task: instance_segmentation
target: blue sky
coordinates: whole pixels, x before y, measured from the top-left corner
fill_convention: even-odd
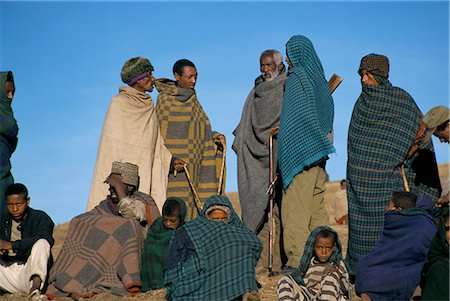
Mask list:
[[[347,131],[353,106],[361,90],[357,69],[363,56],[372,52],[387,55],[391,63],[390,79],[393,84],[403,88],[413,96],[423,113],[437,105],[449,105],[449,5],[447,1],[428,2],[408,1],[371,2],[363,1],[306,2],[302,1],[278,2],[261,1],[241,2],[204,1],[200,2],[154,2],[150,1],[130,2],[16,2],[0,1],[0,70],[13,70],[16,83],[16,91],[13,107],[20,129],[18,147],[12,158],[13,174],[17,182],[22,182],[29,187],[33,207],[47,211],[56,223],[63,223],[85,210],[104,118],[111,99],[121,85],[120,70],[125,60],[137,56],[148,57],[155,67],[155,76],[173,78],[171,71],[174,62],[181,58],[190,59],[196,64],[199,74],[196,90],[200,101],[211,121],[214,130],[224,133],[228,138],[227,177],[227,191],[237,191],[236,158],[231,148],[232,132],[240,120],[242,107],[255,79],[259,74],[259,54],[266,49],[277,49],[284,54],[286,41],[294,34],[306,35],[311,39],[322,62],[327,79],[335,72],[345,79],[334,95],[335,107],[335,120],[334,124],[336,153],[328,161],[327,168],[331,181],[345,177]],[[448,162],[448,146],[434,141],[438,163]],[[152,97],[156,102],[157,92],[153,92]]]

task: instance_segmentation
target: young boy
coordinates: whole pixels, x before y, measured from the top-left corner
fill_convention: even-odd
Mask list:
[[[291,275],[282,276],[278,283],[278,300],[283,301],[308,300],[348,300],[349,281],[349,277],[347,269],[342,259],[342,249],[340,241],[337,234],[332,228],[325,227],[318,227],[309,235],[300,265]]]
[[[163,268],[167,260],[169,245],[174,229],[175,230],[183,225],[186,217],[187,212],[185,203],[181,198],[171,197],[165,201],[162,210],[162,216],[156,219],[151,226],[147,234],[147,237],[144,242],[141,264],[141,279],[143,284],[142,289],[143,292],[153,289],[162,288],[164,285],[164,277]]]
[[[361,296],[361,300],[367,301],[372,300],[406,300],[410,299],[415,289],[419,285],[421,273],[432,239],[436,231],[436,227],[433,219],[424,208],[429,207],[425,202],[432,200],[422,196],[419,200],[415,194],[405,191],[400,192],[393,192],[386,208],[383,232],[370,253],[359,260],[356,270],[356,293]]]

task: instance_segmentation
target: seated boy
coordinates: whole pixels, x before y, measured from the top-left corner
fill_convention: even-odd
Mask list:
[[[337,233],[331,228],[323,226],[315,228],[308,238],[300,265],[291,275],[282,276],[278,283],[278,300],[288,301],[303,300],[348,300],[349,296],[348,292],[349,288],[349,277],[347,269],[342,258],[342,247]]]
[[[163,268],[167,260],[169,245],[173,232],[184,224],[187,211],[183,199],[175,197],[170,197],[165,202],[162,209],[162,216],[156,219],[151,226],[147,234],[147,238],[145,239],[141,262],[142,266],[141,269],[142,291],[146,292],[147,290],[162,288],[164,285],[164,277]]]
[[[165,270],[165,285],[167,289],[166,300],[177,300],[190,301],[207,300],[211,301],[220,300],[231,300],[244,297],[245,300],[257,300],[257,284],[255,276],[255,267],[262,249],[262,245],[257,236],[245,227],[235,212],[228,198],[224,196],[214,195],[207,199],[199,216],[195,219],[189,222],[174,232],[169,248],[169,255]]]
[[[16,183],[9,186],[6,190],[6,205],[7,211],[0,226],[1,230],[0,249],[0,288],[11,293],[17,293],[21,292],[30,294],[30,300],[32,296],[39,297],[44,286],[46,280],[49,263],[51,262],[51,248],[54,244],[53,233],[54,224],[50,217],[43,211],[33,209],[29,207],[30,199],[27,188],[22,184]]]
[[[421,273],[432,239],[436,231],[436,227],[433,219],[423,207],[432,207],[431,199],[424,197],[420,198],[421,205],[416,207],[417,196],[410,192],[393,192],[386,208],[383,232],[370,253],[359,260],[356,271],[356,293],[361,296],[361,300],[408,300],[412,295],[415,289],[419,285]],[[426,205],[427,200],[430,206]]]

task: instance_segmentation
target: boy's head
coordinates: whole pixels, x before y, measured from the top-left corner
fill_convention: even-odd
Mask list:
[[[163,207],[162,211],[163,219],[163,223],[165,228],[174,230],[178,228],[183,222],[183,215],[185,210],[184,209],[186,208],[182,208],[182,204],[183,200],[176,198],[168,198],[164,204]]]
[[[408,209],[416,207],[417,197],[414,193],[403,191],[395,191],[397,192],[393,192],[387,205],[385,208],[387,210],[399,210]]]
[[[325,229],[319,232],[316,236],[314,244],[314,252],[316,257],[319,261],[321,263],[326,263],[334,252],[337,240],[336,234],[329,230]]]
[[[227,222],[229,218],[231,211],[227,206],[216,205],[211,207],[207,209],[205,213],[208,220],[217,221]]]
[[[340,185],[342,190],[345,190],[346,188],[346,179],[344,179],[340,181]]]
[[[17,222],[21,221],[25,213],[25,212],[29,205],[30,199],[28,195],[28,191],[24,184],[16,183],[10,185],[6,190],[5,195],[6,201],[6,205],[8,212],[11,216],[13,220]]]

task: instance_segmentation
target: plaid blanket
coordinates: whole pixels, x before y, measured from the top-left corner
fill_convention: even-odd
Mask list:
[[[359,260],[356,271],[356,290],[357,294],[366,293],[374,300],[408,300],[411,296],[420,281],[421,273],[433,237],[436,232],[436,227],[433,219],[425,210],[416,208],[397,211],[395,210],[388,210],[385,214],[385,220],[383,232],[370,253]]]
[[[362,91],[354,107],[348,133],[347,191],[349,210],[349,236],[348,261],[351,275],[353,274],[358,259],[371,251],[383,228],[384,214],[384,208],[387,203],[392,192],[405,190],[399,166],[405,159],[408,151],[412,145],[421,122],[422,115],[413,98],[405,91],[393,85],[387,80],[377,76],[378,86],[374,86],[363,84]],[[427,195],[437,198],[440,194],[440,183],[431,139],[414,157],[406,162],[405,169],[411,191],[417,195]]]
[[[188,168],[194,188],[196,189],[202,202],[203,202],[210,196],[217,193],[219,172],[222,161],[222,153],[216,149],[213,140],[213,135],[210,122],[200,103],[197,98],[195,90],[176,87],[175,82],[168,79],[158,79],[155,84],[158,91],[157,105],[156,108],[161,130],[161,134],[164,140],[166,146],[174,156],[183,160],[188,164]],[[185,173],[180,173],[175,177],[169,174],[169,180],[167,192],[167,196],[182,197],[186,203],[188,211],[187,216],[187,221],[197,217],[197,213],[192,192],[190,188]]]
[[[141,285],[140,272],[140,256],[143,240],[142,228],[137,220],[126,219],[117,215],[108,201],[104,200],[96,207],[90,211],[73,218],[70,224],[68,233],[56,262],[50,271],[47,295],[52,299],[72,294],[82,297],[91,297],[95,294],[104,292],[119,295],[131,295],[138,292]]]
[[[291,38],[286,45],[287,54],[293,67],[289,71],[288,78],[285,84],[285,89],[280,121],[280,126],[278,138],[278,160],[284,189],[285,191],[295,176],[309,166],[327,157],[327,155],[335,151],[331,141],[326,136],[332,131],[334,114],[334,104],[328,86],[321,63],[310,40],[303,36],[298,35]]]
[[[228,198],[221,196],[212,196],[205,203],[201,216],[187,223],[175,232],[169,247],[169,259],[165,271],[165,284],[167,288],[167,300],[197,301],[202,300],[216,301],[221,300],[231,300],[240,296],[246,292],[257,290],[257,285],[255,277],[255,267],[263,246],[257,236],[244,226],[236,214]],[[226,206],[231,209],[231,216],[227,222],[213,221],[207,220],[205,213],[208,208],[217,205]]]

